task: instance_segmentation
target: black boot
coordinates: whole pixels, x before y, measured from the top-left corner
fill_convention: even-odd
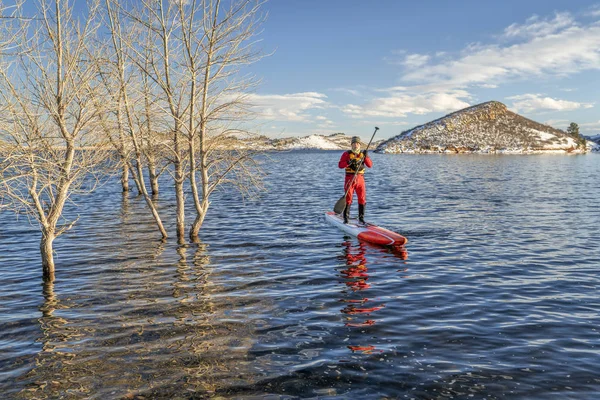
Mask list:
[[[347,204],[343,212],[344,224],[347,224],[349,222],[350,206],[351,205]]]
[[[365,208],[366,205],[363,205],[359,204],[358,207],[358,214],[359,222],[363,224],[365,224],[364,216]]]

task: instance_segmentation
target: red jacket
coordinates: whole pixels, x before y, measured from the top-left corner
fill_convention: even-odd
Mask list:
[[[339,168],[347,168],[347,173],[353,173],[356,171],[349,170],[349,163],[351,159],[351,158],[356,157],[352,152],[353,151],[345,151],[342,155],[338,164]],[[369,157],[368,154],[364,159],[364,163],[363,165],[369,168],[373,167],[372,166],[372,161]],[[364,153],[361,151],[360,155],[362,156]],[[364,173],[364,169],[363,171],[362,173]]]

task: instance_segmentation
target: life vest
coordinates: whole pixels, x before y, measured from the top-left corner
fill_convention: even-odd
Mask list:
[[[356,155],[353,151],[349,150],[348,153],[348,158],[349,165],[352,160],[357,160],[357,163],[362,167],[358,170],[358,174],[364,174],[365,172],[364,159],[364,154],[362,151],[357,154]],[[356,173],[356,170],[350,167],[350,165],[345,169],[346,173],[352,173],[352,174]]]

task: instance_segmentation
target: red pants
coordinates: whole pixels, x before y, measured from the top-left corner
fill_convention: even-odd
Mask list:
[[[353,196],[355,190],[358,198],[358,204],[362,205],[366,205],[366,188],[363,174],[357,174],[353,184],[349,187],[354,177],[354,174],[347,174],[345,178],[344,190],[347,190],[346,200],[346,204],[351,204]]]

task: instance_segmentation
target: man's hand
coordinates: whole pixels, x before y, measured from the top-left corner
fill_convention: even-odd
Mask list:
[[[349,161],[348,165],[351,169],[356,170],[358,169],[359,165],[359,164],[358,160],[354,159],[353,159]]]
[[[369,155],[368,154],[367,150],[363,150],[364,159],[365,158]]]

